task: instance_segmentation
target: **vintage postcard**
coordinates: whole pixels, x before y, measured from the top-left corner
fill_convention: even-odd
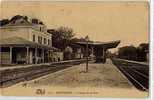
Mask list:
[[[88,97],[121,98],[149,98],[149,76],[149,33],[150,26],[149,17],[149,1],[73,1],[44,1],[46,0],[38,1],[8,1],[2,0],[0,7],[0,59],[1,66],[0,69],[0,94],[3,96],[62,96]]]

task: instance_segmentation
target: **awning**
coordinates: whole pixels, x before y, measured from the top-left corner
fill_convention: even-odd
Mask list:
[[[8,46],[17,47],[26,47],[27,46],[33,48],[41,48],[53,50],[57,50],[57,48],[50,46],[40,44],[30,41],[27,40],[20,37],[11,37],[9,38],[0,40],[0,47],[10,47]]]
[[[108,49],[110,48],[114,48],[117,47],[120,42],[120,40],[117,40],[117,41],[103,42],[88,42],[88,44],[88,45],[96,47],[100,47]],[[87,42],[76,42],[76,44],[82,45],[86,45],[87,43]]]

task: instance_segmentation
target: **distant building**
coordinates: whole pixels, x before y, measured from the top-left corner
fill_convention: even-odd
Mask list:
[[[52,55],[52,62],[57,62],[65,60],[64,59],[64,57],[63,52],[62,52],[58,50],[57,50],[53,52]]]
[[[82,59],[83,58],[83,54],[84,48],[81,46],[77,44],[73,43],[71,43],[70,46],[72,49],[72,59]]]
[[[63,53],[64,51],[64,60],[71,60],[72,59],[72,55],[73,51],[72,47],[68,46],[64,49]]]
[[[83,51],[84,48],[81,46],[73,43],[71,44],[65,48],[64,53],[64,60],[78,59],[82,59],[84,55],[83,53],[84,49]]]
[[[52,34],[48,33],[45,25],[40,21],[36,19],[28,19],[24,17],[20,16],[18,18],[10,20],[11,21],[7,24],[0,27],[0,45],[1,49],[0,54],[1,58],[0,63],[3,64],[32,64],[49,62],[51,60],[51,56],[50,56],[53,50],[55,50],[56,49],[52,47]]]

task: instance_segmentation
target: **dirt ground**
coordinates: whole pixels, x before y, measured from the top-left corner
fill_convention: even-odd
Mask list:
[[[92,63],[89,64],[89,69],[87,73],[85,73],[85,64],[78,65],[63,71],[58,72],[53,75],[53,74],[47,76],[41,79],[36,80],[28,83],[28,86],[33,86],[31,87],[43,85],[54,86],[74,87],[86,87],[84,86],[91,87],[107,87],[124,88],[131,88],[133,87],[124,76],[120,73],[119,72],[115,66],[114,68],[110,60],[108,60],[106,64],[102,64]]]

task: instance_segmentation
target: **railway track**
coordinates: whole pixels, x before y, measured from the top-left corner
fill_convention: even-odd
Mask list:
[[[144,91],[148,91],[149,87],[149,66],[147,65],[138,63],[125,60],[113,58],[112,59],[113,64],[117,66],[117,67],[127,78],[137,89]]]
[[[0,77],[1,75],[0,82],[0,88],[3,88],[8,87],[20,82],[27,81],[43,76],[57,71],[62,70],[66,68],[71,67],[74,65],[77,65],[81,63],[85,62],[85,60],[76,60],[74,61],[68,61],[56,63],[49,65],[35,66],[27,68],[21,68],[8,70],[0,71]]]

